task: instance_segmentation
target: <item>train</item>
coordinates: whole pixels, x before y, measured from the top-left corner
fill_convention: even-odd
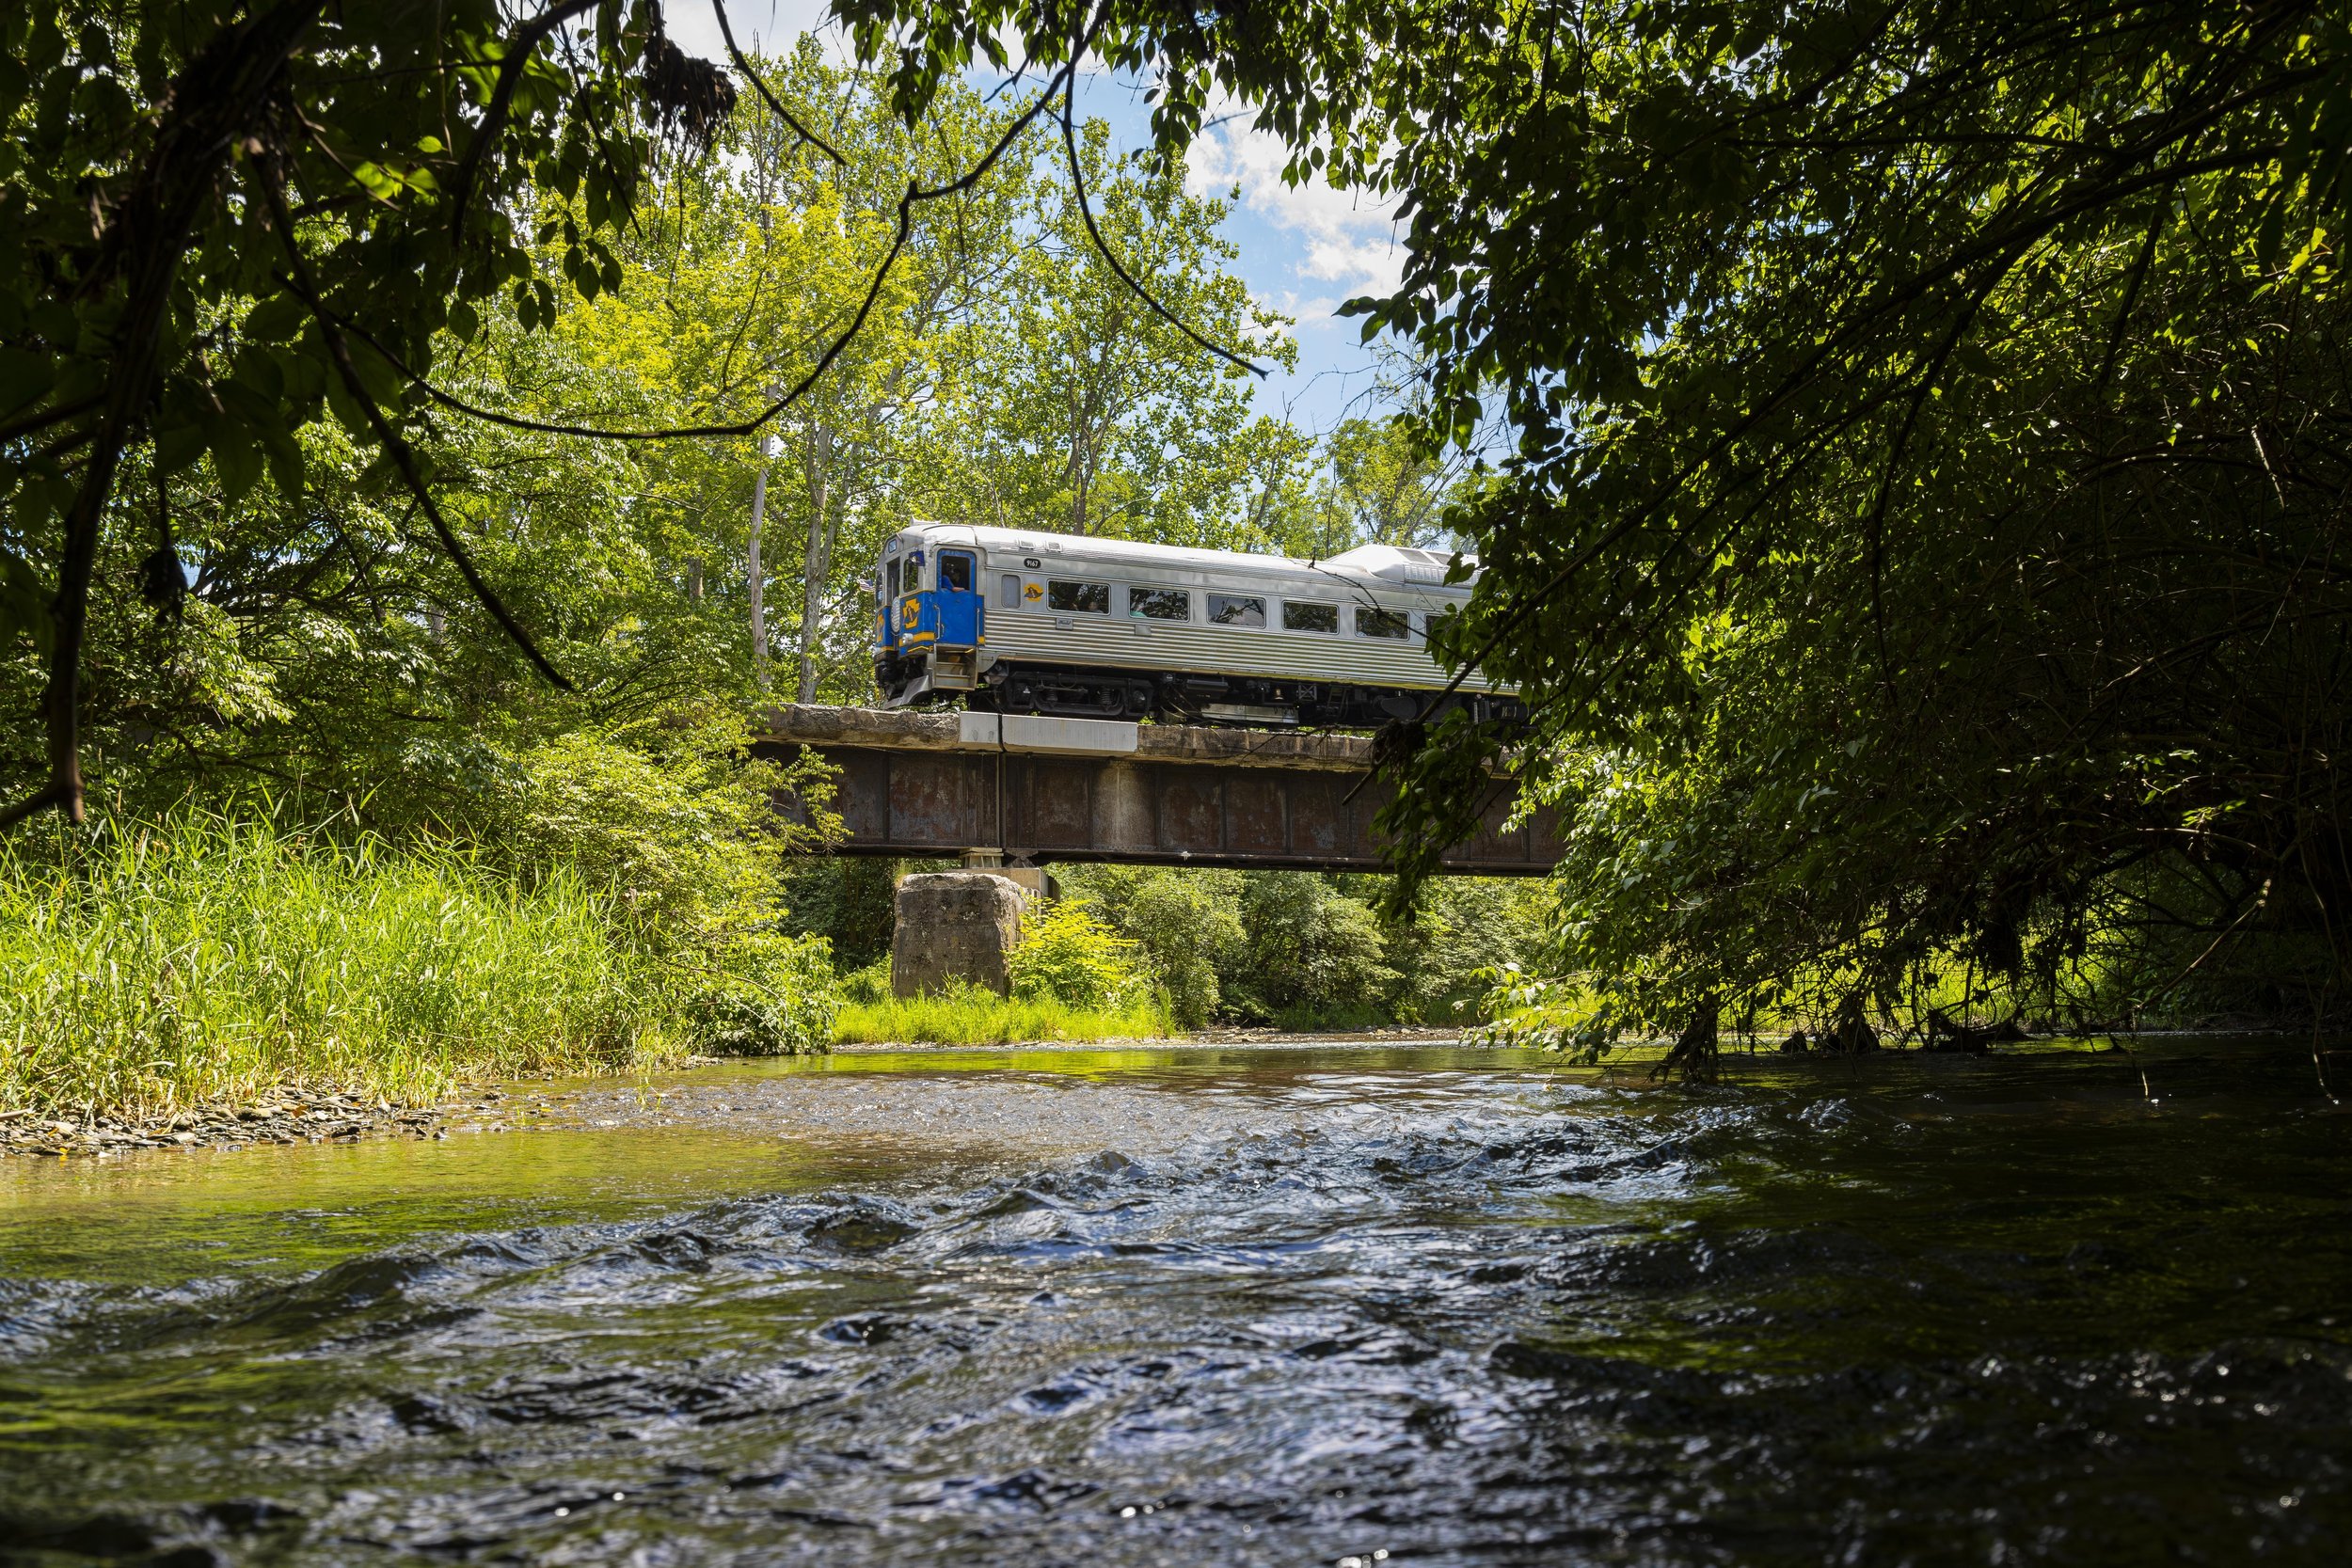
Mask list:
[[[903,528],[883,544],[869,588],[878,600],[873,628],[874,674],[885,707],[959,703],[982,710],[1076,718],[1168,721],[1249,728],[1368,728],[1467,705],[1479,720],[1518,718],[1518,697],[1472,672],[1454,687],[1426,646],[1431,626],[1468,603],[1470,586],[1447,582],[1452,554],[1375,544],[1314,561],[999,527],[922,522]]]

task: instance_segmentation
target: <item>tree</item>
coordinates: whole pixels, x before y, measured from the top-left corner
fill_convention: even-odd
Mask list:
[[[449,528],[405,426],[418,395],[403,372],[430,371],[435,334],[446,324],[469,338],[485,301],[513,286],[526,326],[553,314],[553,290],[536,272],[516,214],[532,210],[542,173],[559,209],[542,241],[560,231],[572,286],[593,298],[617,267],[603,240],[631,212],[657,132],[700,142],[729,109],[733,86],[716,68],[685,58],[662,35],[658,7],[563,0],[514,26],[491,0],[328,8],[317,0],[118,7],[86,1],[8,12],[0,101],[17,139],[3,170],[8,285],[0,312],[0,439],[9,446],[5,630],[30,630],[48,649],[46,781],[16,813],[55,805],[81,817],[80,689],[94,562],[128,456],[165,476],[207,454],[233,499],[270,469],[282,489],[298,489],[304,466],[294,433],[327,412],[376,450],[412,492],[439,546],[508,635],[560,680]],[[179,580],[161,515],[148,576],[153,598],[177,600]]]
[[[1078,49],[1154,78],[1158,146],[1173,154],[1200,129],[1213,91],[1238,97],[1293,146],[1294,167],[1396,197],[1410,217],[1397,292],[1356,308],[1426,358],[1428,438],[1462,438],[1498,400],[1514,432],[1509,460],[1448,518],[1487,562],[1473,606],[1440,646],[1527,694],[1536,743],[1467,723],[1397,736],[1406,787],[1391,818],[1411,870],[1463,830],[1461,784],[1510,742],[1579,814],[1566,961],[1618,980],[1594,1029],[1676,1027],[1752,996],[1814,987],[1883,1006],[1955,952],[2023,983],[2049,977],[2100,921],[2179,933],[2183,959],[2260,937],[2266,968],[2320,1001],[2352,974],[2352,865],[2341,768],[2347,625],[2336,427],[2344,419],[2336,243],[2347,193],[2341,118],[2352,70],[2340,23],[2319,5],[2157,0],[2118,6],[1646,0],[1597,8],[1536,0],[1312,0],[1226,10],[1113,3],[1079,30],[1044,7],[850,0],[865,47],[899,23],[897,92],[918,103],[954,61],[1018,46],[1046,63]]]
[[[1332,501],[1352,534],[1364,542],[1424,547],[1444,538],[1443,514],[1454,476],[1420,449],[1417,431],[1399,421],[1351,418],[1339,423],[1325,439],[1334,481]]]

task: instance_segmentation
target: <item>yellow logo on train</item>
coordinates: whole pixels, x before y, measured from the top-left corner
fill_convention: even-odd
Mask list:
[[[1040,599],[1044,595],[1041,586],[1034,581],[1025,585],[1023,592],[1025,599],[1032,602]]]

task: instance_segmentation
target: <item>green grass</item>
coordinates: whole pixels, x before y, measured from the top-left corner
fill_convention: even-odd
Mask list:
[[[889,998],[846,1002],[835,1015],[833,1037],[837,1044],[921,1043],[980,1045],[1038,1041],[1157,1037],[1171,1032],[1165,1013],[1153,1001],[1140,1001],[1124,1008],[1094,1009],[1076,1007],[1048,999],[1001,998],[982,989],[971,988],[907,1000]]]
[[[676,985],[617,942],[603,900],[561,872],[525,889],[454,852],[344,845],[190,813],[147,827],[109,825],[87,847],[59,859],[0,847],[0,1107],[151,1113],[199,1101],[246,1098],[281,1083],[329,1084],[407,1100],[436,1097],[460,1079],[645,1066],[683,1056],[691,1037]]]

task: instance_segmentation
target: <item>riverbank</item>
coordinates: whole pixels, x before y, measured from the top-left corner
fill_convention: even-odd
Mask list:
[[[136,1150],[207,1148],[225,1151],[262,1144],[355,1142],[370,1136],[435,1136],[443,1114],[438,1108],[398,1105],[350,1093],[291,1094],[246,1103],[224,1103],[145,1117],[95,1116],[75,1119],[29,1111],[8,1113],[0,1123],[0,1152],[48,1157],[102,1156]]]
[[[1463,1062],[1509,1061],[1597,1083],[1645,1083],[1670,1042],[1629,1047],[1601,1064],[1576,1064],[1558,1054],[1465,1042],[1462,1031],[1398,1025],[1356,1031],[1290,1032],[1262,1027],[1214,1028],[1182,1036],[1143,1034],[1081,1038],[872,1041],[841,1045],[830,1053],[774,1057],[679,1057],[658,1072],[518,1077],[467,1085],[434,1101],[399,1102],[359,1092],[285,1085],[257,1097],[148,1116],[58,1117],[28,1112],[0,1113],[0,1156],[93,1158],[170,1148],[230,1151],[257,1146],[439,1139],[467,1133],[623,1128],[707,1129],[778,1136],[822,1135],[852,1126],[871,1135],[905,1132],[887,1117],[844,1119],[830,1110],[813,1122],[757,1109],[776,1084],[829,1078],[848,1082],[866,1072],[925,1063],[954,1074],[1121,1071],[1137,1060],[1230,1062],[1237,1053],[1304,1053],[1331,1051],[1438,1051]],[[1979,1057],[1892,1050],[1860,1056],[1726,1053],[1720,1061],[1725,1085],[1765,1085],[1911,1062],[1956,1071],[1966,1064],[2090,1056],[2138,1060],[2132,1048],[2111,1037],[2026,1041]],[[2247,1031],[2166,1031],[2134,1037],[2137,1046],[2161,1056],[2207,1042],[2290,1038]],[[749,1095],[726,1085],[754,1085]]]
[[[699,944],[632,912],[621,889],[593,883],[565,864],[523,873],[443,844],[392,844],[359,832],[344,840],[187,812],[157,823],[107,822],[85,836],[41,847],[0,843],[0,1109],[45,1128],[68,1121],[90,1135],[170,1137],[230,1109],[340,1094],[331,1113],[436,1102],[463,1084],[539,1074],[646,1071],[711,1052],[818,1049],[829,1040],[834,992],[822,940],[765,936],[726,945]]]

